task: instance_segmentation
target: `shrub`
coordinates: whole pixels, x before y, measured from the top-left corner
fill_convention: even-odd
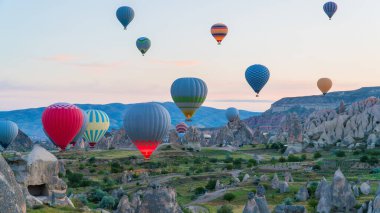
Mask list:
[[[314,159],[316,159],[323,157],[322,156],[320,152],[318,152],[314,153],[314,157],[313,155]]]
[[[343,150],[339,150],[335,152],[335,155],[338,157],[345,157],[346,155],[344,151]]]
[[[286,162],[287,161],[286,158],[285,159],[282,155],[278,160],[280,162]]]
[[[233,162],[233,158],[229,156],[226,156],[225,160],[224,158],[224,163],[232,163]]]
[[[90,159],[89,157],[88,163],[93,164],[96,162],[96,158],[95,157],[91,157]]]
[[[205,187],[206,189],[210,190],[214,190],[216,185],[216,180],[210,179]]]
[[[111,165],[111,173],[120,173],[124,171],[124,169],[122,165],[118,162],[112,162]]]
[[[293,199],[288,197],[283,200],[283,204],[288,205],[292,205],[293,203]]]
[[[316,171],[318,170],[322,170],[321,169],[320,165],[315,165],[311,168]]]
[[[217,213],[233,213],[233,209],[232,206],[228,205],[224,205],[220,207],[217,211]]]
[[[212,163],[217,163],[218,161],[218,159],[216,158],[211,158],[209,161]]]
[[[366,163],[366,161],[367,163],[369,159],[368,156],[364,155],[365,156],[360,157],[360,162]]]
[[[301,157],[300,159],[299,157],[292,154],[288,156],[288,161],[291,162],[300,162],[301,161]]]
[[[83,170],[85,168],[84,164],[80,164],[79,166],[79,170]]]
[[[116,203],[114,198],[111,196],[104,196],[101,200],[100,205],[99,203],[100,208],[104,208],[111,209],[115,206],[115,202]]]
[[[301,157],[301,161],[303,161],[307,160],[307,155],[306,154],[302,154]]]
[[[379,161],[376,157],[372,156],[368,159],[368,163],[373,166],[374,165],[378,164],[379,162]]]
[[[201,195],[205,193],[206,191],[207,190],[203,187],[197,187],[194,191],[195,195]]]
[[[359,155],[361,152],[362,151],[356,150],[353,152],[353,155]]]
[[[233,169],[233,165],[231,164],[227,164],[226,167],[227,170],[232,170]]]
[[[100,202],[103,198],[104,197],[108,195],[106,192],[98,188],[93,188],[90,192],[88,198],[89,201],[94,202]]]
[[[310,199],[308,202],[308,206],[312,208],[314,211],[316,207],[317,207],[318,203],[318,201],[314,199]]]
[[[68,173],[66,173],[66,177],[68,178],[68,186],[74,188],[81,187],[85,187],[90,185],[91,183],[91,181],[84,177],[83,174],[79,173],[72,173],[71,171]]]
[[[230,193],[226,193],[225,195],[224,193],[223,199],[229,202],[230,202],[236,198],[236,196],[234,194]]]
[[[203,161],[199,158],[195,158],[194,160],[194,164],[201,164],[202,162]]]
[[[95,173],[96,171],[96,169],[94,168],[92,168],[88,171],[91,173]]]

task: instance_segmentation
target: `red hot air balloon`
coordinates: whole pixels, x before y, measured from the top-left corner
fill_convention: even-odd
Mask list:
[[[83,115],[81,110],[77,106],[67,103],[57,103],[47,107],[44,111],[42,115],[42,121],[43,127],[47,135],[52,141],[55,145],[59,147],[63,150],[65,150],[66,146],[70,143],[79,132],[82,126],[83,122]]]

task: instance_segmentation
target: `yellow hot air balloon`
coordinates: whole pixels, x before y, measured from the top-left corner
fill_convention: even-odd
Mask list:
[[[328,78],[320,78],[317,83],[317,85],[320,90],[323,94],[324,95],[326,95],[328,92],[332,87],[332,81]]]

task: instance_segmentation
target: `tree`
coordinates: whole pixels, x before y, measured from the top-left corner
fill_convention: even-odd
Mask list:
[[[346,156],[344,151],[340,150],[339,150],[335,152],[335,155],[338,157],[345,157]]]
[[[205,193],[206,191],[204,187],[197,187],[194,192],[195,192],[196,195],[201,195]]]
[[[115,206],[115,202],[116,202],[114,198],[111,196],[104,196],[99,204],[100,208],[104,208],[111,209]]]
[[[232,206],[228,205],[224,205],[220,207],[217,211],[217,213],[233,213],[233,209]]]
[[[316,152],[316,154],[315,152],[313,157],[315,158],[313,159],[317,159],[323,156],[321,154],[320,152]]]
[[[224,193],[223,199],[229,202],[230,202],[236,198],[236,196],[234,194],[230,193],[226,193],[225,195]]]
[[[205,187],[206,189],[210,190],[214,190],[216,185],[216,180],[210,179]]]

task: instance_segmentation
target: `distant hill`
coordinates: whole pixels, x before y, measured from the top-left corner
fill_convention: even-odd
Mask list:
[[[376,97],[380,97],[380,87],[364,87],[357,90],[347,91],[331,92],[324,96],[322,95],[307,96],[299,97],[295,97],[283,98],[273,103],[270,110],[272,112],[281,112],[286,111],[297,106],[302,108],[315,110],[328,109],[332,109],[338,107],[342,100],[347,106],[355,102],[360,101],[367,98],[372,96]]]
[[[25,132],[33,140],[45,138],[42,128],[41,117],[44,107],[40,108],[34,108],[10,111],[0,111],[0,118],[12,120],[18,124],[21,130]],[[189,125],[194,125],[198,127],[204,127],[208,128],[219,127],[225,125],[227,121],[225,117],[225,110],[208,107],[201,107],[193,118],[193,122]],[[120,129],[123,124],[123,117],[126,110],[133,104],[110,103],[112,104],[75,104],[83,110],[92,109],[98,109],[107,113],[111,121],[111,125],[110,129]],[[172,120],[172,125],[174,125],[185,120],[181,112],[173,102],[166,102],[164,103],[158,103],[165,107],[170,113]],[[251,112],[242,110],[240,113],[241,118],[244,119],[261,114],[256,112]]]
[[[280,127],[280,123],[283,122],[286,116],[291,113],[296,113],[298,117],[302,120],[306,118],[315,111],[328,109],[329,110],[333,109],[337,109],[343,100],[345,106],[349,106],[353,103],[366,99],[370,97],[380,97],[380,87],[364,87],[357,90],[332,92],[324,96],[320,95],[308,96],[283,98],[273,103],[270,108],[259,116],[255,116],[247,119],[244,121],[252,128],[257,128],[261,129],[265,131],[276,131]]]

